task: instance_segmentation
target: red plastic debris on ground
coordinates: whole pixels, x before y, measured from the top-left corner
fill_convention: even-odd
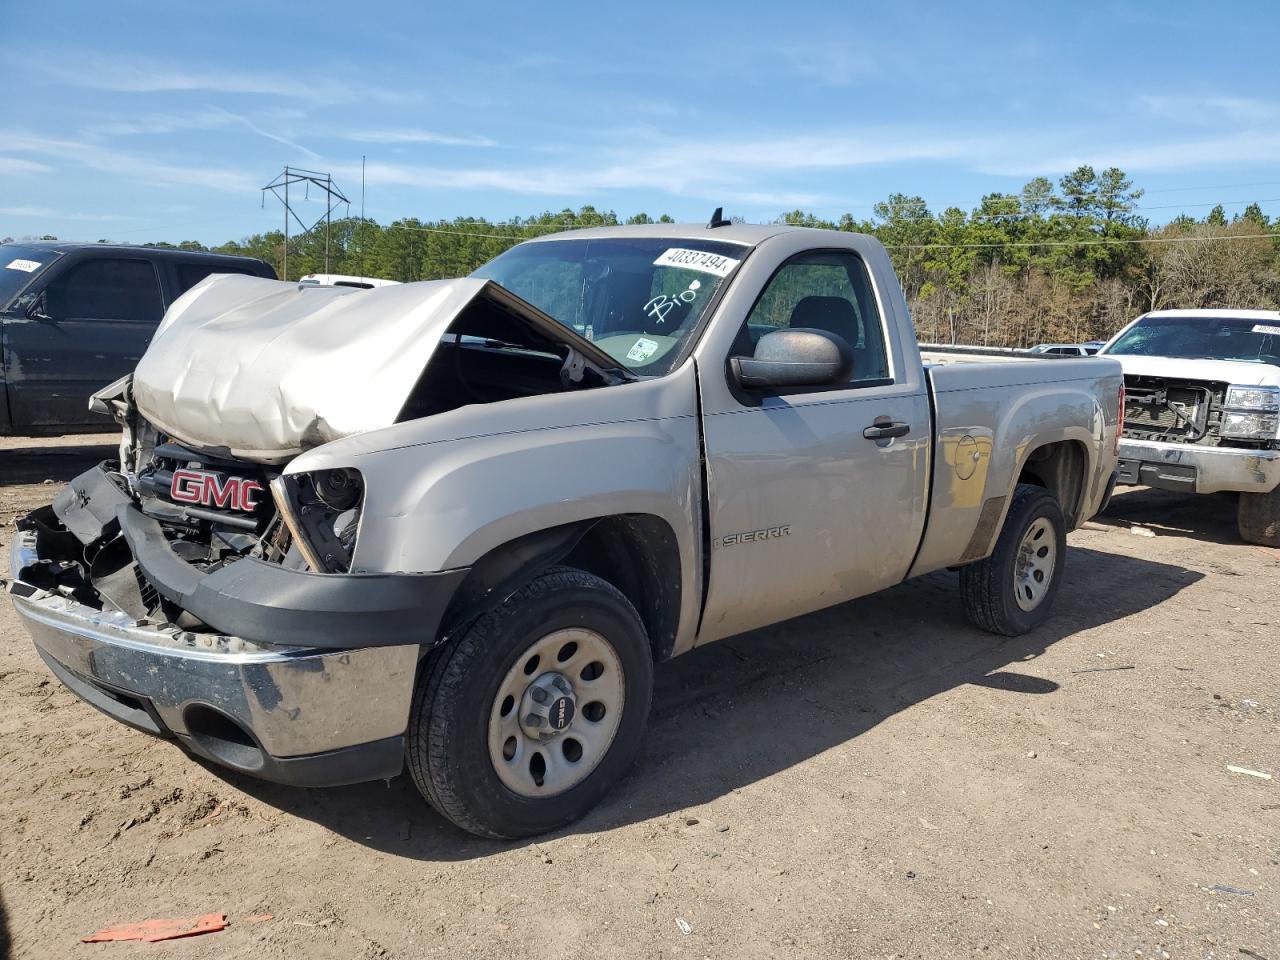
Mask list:
[[[80,940],[85,943],[137,940],[148,942],[156,942],[204,934],[222,930],[227,926],[225,913],[211,913],[194,918],[154,919],[108,927]]]

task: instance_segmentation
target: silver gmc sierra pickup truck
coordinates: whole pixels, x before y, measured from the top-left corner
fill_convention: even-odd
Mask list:
[[[173,304],[134,374],[94,396],[124,426],[119,458],[80,475],[48,506],[19,521],[8,590],[50,669],[79,696],[115,718],[233,769],[293,785],[328,785],[394,777],[406,766],[428,801],[460,827],[488,837],[526,836],[561,826],[588,811],[626,770],[643,743],[656,664],[693,647],[871,593],[928,572],[957,566],[964,609],[980,628],[1012,636],[1046,619],[1065,568],[1065,535],[1104,506],[1114,480],[1123,377],[1114,359],[924,365],[889,257],[871,236],[726,221],[703,226],[653,225],[576,231],[519,244],[467,278],[368,289],[310,288],[247,276],[209,277]]]

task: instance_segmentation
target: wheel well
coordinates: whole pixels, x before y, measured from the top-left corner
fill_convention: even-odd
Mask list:
[[[629,514],[603,518],[591,527],[562,562],[597,575],[617,587],[633,604],[645,625],[656,661],[671,656],[679,624],[681,597],[681,569],[678,545],[673,530],[664,520],[652,515]]]
[[[1084,446],[1076,440],[1066,440],[1046,444],[1033,450],[1024,463],[1017,482],[1032,484],[1046,488],[1055,496],[1067,519],[1069,528],[1076,527],[1084,497],[1088,459]]]
[[[665,659],[671,655],[679,625],[681,598],[680,555],[674,532],[668,523],[653,515],[627,514],[582,521],[529,534],[499,546],[479,559],[459,588],[444,617],[438,642],[448,639],[550,567],[562,564],[582,569],[608,581],[627,597],[639,614],[649,636],[655,660]]]

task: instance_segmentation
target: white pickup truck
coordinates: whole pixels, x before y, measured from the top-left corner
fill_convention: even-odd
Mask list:
[[[1127,390],[1118,482],[1202,494],[1239,491],[1238,528],[1244,541],[1280,548],[1280,312],[1259,310],[1189,309],[1155,311],[1140,316],[1112,339],[1099,353],[1122,363]]]
[[[18,526],[9,592],[50,669],[75,693],[114,717],[233,769],[291,784],[323,785],[395,777],[406,765],[426,798],[457,825],[487,837],[519,837],[555,828],[587,812],[628,767],[643,742],[656,663],[720,639],[956,566],[968,618],[994,633],[1021,634],[1045,621],[1063,574],[1067,533],[1102,508],[1114,480],[1122,382],[1115,360],[1073,359],[925,366],[889,256],[873,237],[841,232],[730,224],[717,217],[707,226],[646,225],[571,232],[518,245],[467,278],[371,288],[312,288],[248,277],[211,277],[171,307],[135,374],[95,398],[124,425],[120,458],[88,471]]]

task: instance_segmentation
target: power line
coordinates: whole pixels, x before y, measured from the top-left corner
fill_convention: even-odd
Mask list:
[[[1238,184],[1224,184],[1214,185],[1162,188],[1151,190],[1144,190],[1144,194],[1183,192],[1191,192],[1200,190],[1219,189],[1240,189],[1267,186],[1280,186],[1280,181],[1271,181],[1269,182],[1261,182]]]
[[[1271,238],[1280,238],[1280,233],[1265,233],[1201,237],[1139,238],[1135,239],[1101,238],[1090,240],[1055,240],[966,243],[886,244],[886,249],[916,250],[925,249],[1030,247],[1067,247],[1109,245],[1127,245],[1147,243],[1197,243]],[[390,228],[450,235],[502,240],[512,244],[522,242],[521,238],[507,235],[458,231],[442,228],[392,224]]]
[[[1280,233],[1261,233],[1204,237],[1142,238],[1135,239],[1103,238],[1091,240],[1071,240],[965,243],[932,243],[915,245],[893,244],[886,244],[886,249],[914,250],[931,249],[976,248],[1093,246],[1111,244],[1121,245],[1151,243],[1197,243],[1276,238],[1280,238]]]
[[[999,204],[1032,205],[1039,207],[1050,208],[1063,202],[1064,198],[1053,195],[1031,198],[1018,194],[996,193],[984,197],[980,203],[968,205],[973,209],[981,209],[983,203]],[[1128,204],[1128,210],[1155,210],[1222,205],[1227,206],[1277,202],[1280,198],[1256,199],[1154,205]],[[870,209],[874,211],[876,207],[921,209],[929,207],[929,200],[917,197],[904,197],[896,201],[885,200],[874,204],[851,204],[846,206],[852,209]],[[1188,187],[1149,191],[1141,190],[1142,194],[1216,189],[1243,188],[1254,186],[1278,186],[1280,182],[1227,185],[1215,187]],[[950,204],[940,209],[962,209],[962,204]],[[1119,205],[1123,194],[1116,194],[1109,197]],[[1080,199],[1091,199],[1096,203],[1099,195],[1095,194],[1090,198],[1086,196]],[[1006,216],[1006,214],[985,214],[982,216]]]

